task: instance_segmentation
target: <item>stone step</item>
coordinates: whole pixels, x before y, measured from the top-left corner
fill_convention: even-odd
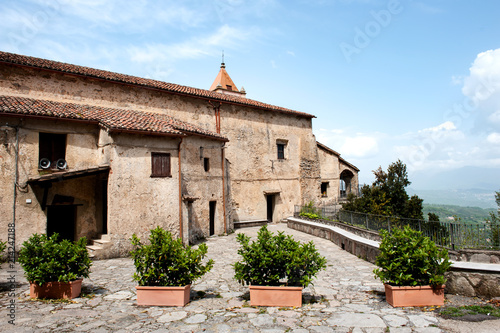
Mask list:
[[[100,234],[99,233],[98,238],[90,240],[90,245],[86,245],[89,253],[89,257],[93,259],[103,259],[108,257],[108,250],[112,245],[111,236],[108,234]]]

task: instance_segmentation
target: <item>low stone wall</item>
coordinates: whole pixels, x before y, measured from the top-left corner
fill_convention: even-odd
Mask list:
[[[500,264],[500,251],[466,249],[464,250],[457,250],[455,251],[449,250],[449,254],[450,260],[460,262],[468,262],[483,263]],[[365,229],[334,221],[325,221],[317,219],[310,219],[300,216],[293,216],[296,218],[307,221],[329,225],[340,228],[354,234],[367,239],[380,242],[381,238],[378,232]]]
[[[466,249],[468,250],[449,251],[450,260],[461,262],[470,262],[483,263],[500,264],[500,251],[484,250],[476,250]]]
[[[331,221],[326,221],[319,219],[310,219],[305,217],[299,216],[293,216],[296,218],[307,221],[329,225],[340,228],[347,231],[364,238],[375,241],[381,241],[381,238],[378,232],[365,229],[339,222]]]
[[[300,231],[322,238],[328,239],[344,250],[345,250],[367,261],[374,263],[379,251],[378,247],[363,243],[344,235],[337,233],[326,225],[322,226],[317,224],[314,225],[297,221],[288,220],[288,227]]]
[[[465,296],[494,297],[500,297],[500,274],[485,272],[464,271],[452,269],[452,270],[446,273],[447,282],[445,292],[451,294],[456,294]]]
[[[500,265],[497,265],[494,258],[500,255],[499,251],[463,250],[459,251],[450,251],[450,259],[456,261],[450,271],[446,273],[447,282],[445,292],[449,294],[456,294],[465,296],[494,297],[500,297]],[[318,221],[307,221],[297,218],[288,218],[287,223],[288,227],[300,231],[319,237],[327,239],[331,241],[341,248],[351,253],[372,263],[375,263],[375,259],[379,253],[378,242],[363,237],[364,233],[359,232],[360,228],[352,227],[356,232],[346,228],[341,229],[340,224],[329,225],[318,223]],[[479,259],[483,261],[483,263],[471,262]],[[460,261],[455,259],[457,258],[467,259]]]

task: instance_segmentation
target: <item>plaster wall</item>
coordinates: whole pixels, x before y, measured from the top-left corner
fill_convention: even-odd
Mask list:
[[[321,178],[321,182],[328,182],[327,195],[321,198],[321,203],[325,205],[330,205],[338,203],[339,195],[339,185],[340,179],[339,164],[339,160],[338,156],[318,147],[318,154],[321,167],[320,169]]]
[[[224,146],[223,142],[197,137],[184,137],[181,150],[182,162],[182,189],[183,225],[184,239],[188,239],[192,243],[200,239],[211,236],[210,219],[210,202],[215,202],[215,214],[213,222],[213,235],[220,235],[227,232],[227,220],[225,224],[225,220],[224,208],[228,203],[223,201],[228,197],[223,195],[223,171],[222,158]],[[205,171],[205,159],[208,159],[208,167]]]
[[[131,250],[130,239],[134,233],[142,239],[147,239],[151,230],[159,226],[170,231],[175,237],[180,237],[178,146],[180,138],[156,137],[128,134],[114,134],[110,136],[101,133],[100,148],[108,147],[111,169],[108,180],[108,233],[113,241],[112,254],[121,256],[125,255]],[[153,153],[170,153],[171,177],[151,177],[152,169],[152,160],[151,155]]]
[[[95,126],[40,120],[22,120],[18,118],[1,117],[0,122],[0,157],[2,166],[0,176],[0,190],[2,194],[0,201],[0,226],[6,229],[8,224],[14,221],[14,193],[16,149],[16,127],[19,131],[18,180],[15,208],[16,236],[16,245],[17,249],[32,233],[45,233],[47,229],[47,210],[42,210],[44,190],[38,183],[28,184],[28,179],[41,175],[38,168],[39,154],[39,132],[67,133],[66,158],[68,165],[68,170],[84,168],[97,165],[97,135],[98,131]],[[54,182],[47,192],[46,202],[49,206],[57,195],[70,196],[74,198],[74,203],[77,207],[77,223],[75,233],[76,238],[84,236],[91,237],[97,232],[95,191],[97,176],[91,176],[60,182]],[[1,234],[2,240],[7,234]]]

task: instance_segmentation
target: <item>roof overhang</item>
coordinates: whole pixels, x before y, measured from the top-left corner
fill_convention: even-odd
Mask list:
[[[83,177],[95,175],[103,173],[109,172],[111,166],[107,165],[102,165],[84,169],[67,171],[56,172],[48,174],[38,176],[30,177],[26,183],[32,184],[36,184],[40,185],[45,184]]]

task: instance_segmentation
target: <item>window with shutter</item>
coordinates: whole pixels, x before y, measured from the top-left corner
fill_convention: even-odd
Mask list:
[[[152,160],[152,170],[151,177],[171,177],[170,154],[168,153],[153,153],[151,154]]]

